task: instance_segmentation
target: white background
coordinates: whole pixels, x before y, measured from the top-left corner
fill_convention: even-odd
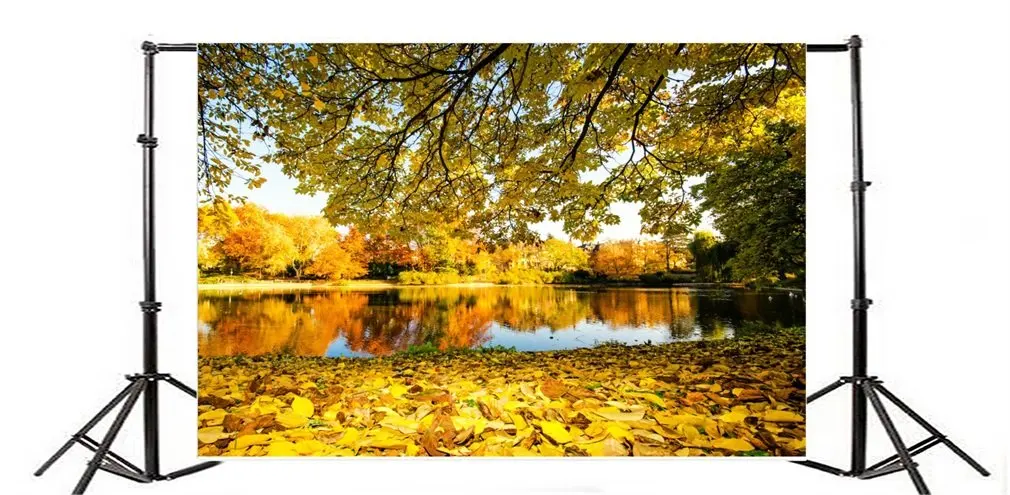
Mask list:
[[[2,392],[0,396],[0,491],[17,494],[68,492],[83,469],[87,451],[77,447],[40,480],[30,476],[39,463],[123,385],[122,373],[139,371],[141,274],[140,149],[142,77],[140,42],[291,41],[792,41],[835,43],[856,32],[864,37],[866,178],[874,183],[868,192],[868,251],[872,372],[995,473],[984,480],[940,446],[917,458],[934,494],[994,494],[1007,492],[1008,394],[1008,194],[1008,9],[1006,3],[963,1],[940,4],[861,1],[827,2],[622,2],[458,2],[439,6],[426,2],[362,2],[340,7],[336,2],[134,2],[127,4],[16,2],[3,6],[0,106],[0,216]],[[419,460],[235,461],[181,481],[141,486],[100,472],[90,493],[532,493],[879,494],[914,493],[904,473],[865,482],[840,478],[775,460]],[[846,54],[815,54],[809,58],[808,90],[808,380],[811,391],[849,370],[851,274],[848,75]],[[158,55],[158,254],[162,368],[191,384],[195,383],[195,176],[194,169],[195,56],[174,53]],[[847,465],[847,393],[821,400],[809,409],[810,457]],[[163,389],[163,464],[165,472],[195,461],[193,402],[173,390]],[[140,451],[139,413],[115,448],[128,456]],[[886,437],[875,423],[871,429],[872,457],[889,455]],[[908,444],[922,438],[919,429],[902,421]]]

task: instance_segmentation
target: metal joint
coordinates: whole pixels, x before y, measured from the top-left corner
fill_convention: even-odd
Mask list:
[[[850,183],[850,188],[852,192],[859,191],[864,191],[873,183],[869,181],[854,181]]]
[[[862,298],[864,299],[851,299],[851,308],[854,310],[867,310],[873,302],[872,299]]]
[[[139,302],[142,312],[147,313],[158,313],[161,309],[162,303],[158,302],[148,301]]]
[[[158,138],[144,134],[140,134],[137,138],[137,142],[142,144],[146,148],[153,148],[157,147],[158,143]]]
[[[857,35],[853,35],[853,36],[849,38],[848,43],[849,47],[852,48],[858,48],[862,47],[862,42],[861,38]]]
[[[171,375],[167,373],[137,373],[139,374],[126,375],[126,379],[131,381],[142,380],[152,381],[163,380],[167,380],[171,378]]]
[[[157,44],[149,41],[144,41],[141,46],[142,51],[147,55],[151,55],[156,54],[160,51]]]
[[[839,380],[846,383],[850,383],[854,385],[861,385],[865,382],[878,383],[882,383],[877,376],[842,376]]]

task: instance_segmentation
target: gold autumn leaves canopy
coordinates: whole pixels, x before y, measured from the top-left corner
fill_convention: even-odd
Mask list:
[[[703,175],[727,160],[729,150],[787,148],[792,167],[803,170],[805,53],[801,44],[232,44],[200,46],[200,163],[204,196],[228,199],[223,190],[238,176],[254,187],[263,182],[254,145],[262,142],[262,157],[299,181],[298,192],[327,194],[326,215],[333,224],[353,225],[365,232],[412,236],[420,225],[449,225],[493,242],[529,241],[536,236],[528,226],[544,220],[559,221],[575,239],[591,240],[604,225],[619,222],[608,206],[619,200],[641,201],[644,230],[666,237],[688,233],[700,214],[686,202],[685,177]],[[774,125],[789,125],[790,132],[767,132]]]

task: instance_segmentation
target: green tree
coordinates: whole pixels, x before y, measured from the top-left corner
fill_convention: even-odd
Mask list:
[[[718,240],[713,233],[708,231],[696,231],[688,247],[694,259],[696,276],[699,281],[712,282],[728,282],[734,280],[728,263],[735,253],[734,246],[730,243]]]
[[[780,281],[790,277],[803,277],[805,268],[805,169],[793,161],[790,142],[799,130],[794,126],[783,121],[766,126],[771,139],[763,141],[762,146],[747,146],[731,153],[707,175],[704,183],[695,187],[695,191],[703,200],[700,207],[713,212],[715,226],[726,240],[735,244],[736,253],[727,265],[739,280]]]

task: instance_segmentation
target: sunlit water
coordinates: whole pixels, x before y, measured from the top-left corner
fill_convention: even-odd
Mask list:
[[[777,291],[761,292],[733,289],[688,289],[600,288],[533,286],[483,286],[479,287],[412,287],[371,290],[348,289],[274,290],[206,290],[199,293],[199,351],[202,356],[249,355],[284,353],[305,356],[380,356],[427,344],[443,349],[458,347],[503,346],[525,351],[571,349],[615,341],[628,344],[659,343],[688,340],[732,338],[755,326],[745,324],[750,321],[780,326],[804,325],[804,293]]]

